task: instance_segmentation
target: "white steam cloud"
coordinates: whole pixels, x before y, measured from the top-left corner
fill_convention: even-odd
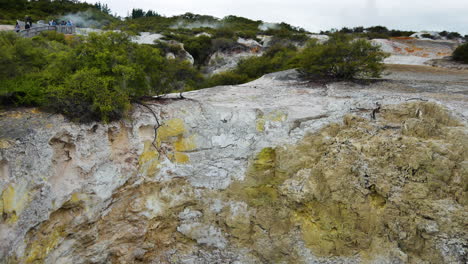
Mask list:
[[[223,25],[220,23],[215,23],[206,21],[202,21],[192,22],[188,23],[182,20],[179,21],[170,27],[170,28],[174,29],[183,28],[189,29],[198,28],[204,28],[202,27],[212,28],[217,29],[215,28],[219,28]]]
[[[80,12],[72,14],[68,14],[60,18],[60,21],[57,21],[58,23],[62,21],[71,21],[75,26],[85,28],[100,28],[107,22],[109,22],[107,20],[97,19],[96,14],[89,10],[88,11]]]
[[[260,24],[258,28],[259,28],[259,30],[265,31],[271,29],[277,29],[279,28],[279,24],[275,23],[263,23],[261,24]]]

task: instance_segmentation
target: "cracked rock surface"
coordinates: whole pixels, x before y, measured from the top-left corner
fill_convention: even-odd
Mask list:
[[[384,80],[364,84],[344,82],[323,84],[299,80],[296,71],[274,73],[243,85],[218,87],[184,93],[185,100],[167,99],[146,103],[155,113],[162,125],[155,134],[156,119],[145,107],[136,105],[130,117],[119,122],[82,124],[71,123],[60,116],[40,112],[35,109],[19,109],[0,112],[0,263],[466,263],[468,240],[466,226],[468,199],[468,132],[466,128],[468,112],[468,72],[417,66],[391,66]]]

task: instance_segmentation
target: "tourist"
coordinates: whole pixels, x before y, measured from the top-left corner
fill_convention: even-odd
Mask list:
[[[21,28],[18,22],[16,22],[15,31],[15,32],[19,33],[21,29]]]
[[[30,25],[31,28],[33,23],[33,22],[31,17],[29,16],[27,16],[26,19],[26,23],[29,23]]]
[[[25,24],[25,28],[26,30],[31,28],[30,24],[28,23],[30,22],[26,22]]]
[[[68,26],[72,26],[73,25],[71,21],[69,20],[68,20],[66,25]]]
[[[52,20],[52,26],[56,26],[57,24],[58,23],[54,20]]]

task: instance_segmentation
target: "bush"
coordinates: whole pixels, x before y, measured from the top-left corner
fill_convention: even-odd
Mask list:
[[[121,86],[115,85],[116,79],[110,76],[103,76],[98,68],[80,70],[69,77],[62,86],[53,86],[48,88],[48,98],[50,103],[49,108],[61,113],[74,120],[85,122],[96,120],[110,121],[120,119],[128,108],[130,108],[129,94]]]
[[[453,60],[468,64],[468,43],[464,43],[466,44],[461,45],[454,51],[453,56]]]
[[[202,87],[211,87],[223,85],[234,85],[244,83],[248,81],[249,80],[248,76],[247,76],[243,74],[239,74],[233,71],[227,71],[229,72],[224,72],[216,74],[212,76],[206,80]]]
[[[292,46],[288,47],[278,45],[270,47],[263,56],[259,57],[251,57],[240,61],[235,71],[235,72],[239,74],[248,76],[250,80],[261,77],[265,74],[288,69],[296,67],[296,64],[294,60],[297,54],[296,48]]]
[[[334,34],[327,43],[321,45],[316,42],[311,42],[299,56],[299,64],[301,72],[308,76],[315,76],[325,78],[350,79],[359,78],[380,77],[384,67],[383,61],[388,55],[380,50],[380,47],[373,45],[366,40],[360,39],[354,40],[347,36],[340,34]]]
[[[201,36],[197,37],[193,37],[188,39],[183,42],[185,50],[190,53],[193,57],[195,61],[195,64],[199,65],[203,65],[208,59],[208,58],[211,54],[212,48],[212,42],[210,37],[206,36]]]
[[[425,33],[420,36],[424,38],[434,39],[434,36],[430,34],[426,33]]]
[[[60,35],[48,35],[31,38],[20,38],[16,34],[6,33],[0,33],[0,102],[4,105],[37,105],[55,112],[61,113],[76,121],[86,122],[95,120],[112,121],[123,117],[133,101],[137,101],[143,97],[163,94],[176,91],[183,91],[199,87],[203,80],[202,75],[187,62],[182,62],[178,60],[168,60],[162,56],[160,50],[150,45],[140,45],[132,43],[128,35],[119,33],[110,32],[103,34],[91,34],[87,37],[82,39],[78,38],[72,42],[61,42]]]
[[[39,105],[44,102],[44,90],[42,72],[46,67],[48,63],[47,58],[55,54],[61,50],[69,50],[59,43],[46,41],[40,37],[30,38],[20,38],[17,34],[9,32],[2,32],[0,35],[0,96],[3,97],[3,101],[7,101],[11,104],[15,105]]]
[[[236,41],[232,39],[222,38],[211,39],[211,51],[223,51],[228,50],[237,46],[241,46]]]
[[[61,43],[66,44],[66,42],[65,35],[56,31],[43,31],[42,33],[41,31],[41,36],[46,39],[50,41],[56,41]]]

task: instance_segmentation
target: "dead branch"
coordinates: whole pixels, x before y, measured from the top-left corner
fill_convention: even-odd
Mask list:
[[[158,118],[156,114],[151,107],[150,107],[144,103],[140,101],[136,101],[134,102],[148,109],[154,117],[156,122],[156,124],[154,127],[154,129],[155,133],[154,138],[152,142],[153,147],[157,150],[159,154],[161,154],[161,150],[157,147],[156,142],[158,133],[158,129],[161,127],[161,123],[160,123]]]

